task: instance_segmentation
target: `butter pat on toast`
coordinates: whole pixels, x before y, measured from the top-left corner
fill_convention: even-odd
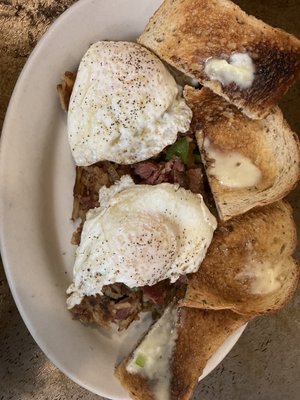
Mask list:
[[[273,28],[260,20],[248,15],[232,2],[228,0],[165,0],[161,6],[152,17],[138,41],[158,55],[164,61],[190,77],[195,79],[241,109],[248,117],[256,119],[263,118],[278,101],[300,74],[300,40],[280,29]]]

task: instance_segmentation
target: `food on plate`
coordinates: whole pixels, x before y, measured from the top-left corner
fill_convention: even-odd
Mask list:
[[[70,71],[66,71],[63,76],[61,83],[57,85],[57,89],[61,106],[63,110],[67,112],[68,110],[71,94],[73,90],[74,83],[77,75]]]
[[[154,186],[148,185],[135,185],[130,176],[124,175],[121,180],[109,188],[104,187],[100,189],[99,196],[100,207],[92,209],[88,213],[82,230],[80,244],[76,252],[76,258],[73,272],[74,281],[68,290],[69,297],[67,302],[69,310],[79,304],[85,296],[102,295],[104,287],[115,283],[123,284],[132,289],[147,286],[152,286],[167,279],[172,283],[176,282],[182,275],[197,271],[206,253],[216,227],[216,220],[205,205],[201,196],[169,183],[162,183]]]
[[[115,374],[134,400],[178,400],[189,400],[208,360],[220,346],[233,332],[244,324],[249,319],[227,310],[221,311],[214,311],[183,307],[179,308],[175,305],[168,307],[160,320],[156,322],[130,355],[117,366]]]
[[[286,202],[280,201],[295,185],[299,178],[299,141],[286,123],[276,103],[300,73],[300,40],[249,16],[228,0],[165,0],[136,43],[102,41],[92,44],[84,56],[76,73],[66,72],[58,90],[63,109],[68,112],[68,136],[76,168],[72,219],[80,222],[71,240],[77,247],[72,283],[68,290],[67,305],[74,317],[85,323],[95,323],[103,327],[117,326],[118,330],[125,329],[144,312],[152,312],[153,324],[132,353],[117,366],[115,373],[132,398],[139,400],[189,400],[208,360],[232,332],[256,316],[278,310],[291,298],[299,280],[299,266],[293,258],[296,242],[296,232],[291,209]]]
[[[168,70],[160,60],[151,52],[137,43],[123,42],[100,41],[91,45],[81,60],[72,92],[68,112],[68,135],[71,149],[76,165],[85,166],[106,160],[122,164],[131,164],[148,159],[158,154],[167,146],[176,141],[178,132],[187,132],[193,114],[182,97],[181,90]]]
[[[299,140],[296,134],[292,132],[278,107],[274,107],[268,116],[260,120],[251,120],[243,114],[235,107],[222,98],[206,88],[198,90],[185,86],[184,95],[188,104],[193,111],[193,118],[191,128],[194,132],[201,152],[203,162],[219,216],[223,221],[243,213],[254,207],[261,206],[280,200],[293,189],[300,177],[300,163]]]
[[[252,210],[223,224],[219,225],[205,259],[197,272],[188,276],[187,290],[184,299],[180,302],[184,306],[218,310],[229,309],[237,313],[251,316],[273,312],[283,307],[295,292],[299,280],[300,270],[299,266],[292,256],[297,244],[296,228],[293,218],[291,207],[285,202],[281,201],[256,210]]]
[[[103,161],[86,167],[80,167],[76,166],[76,175],[73,193],[74,197],[72,215],[72,221],[82,220],[77,229],[74,233],[72,239],[72,243],[79,246],[83,222],[85,221],[86,213],[91,209],[99,207],[99,191],[103,186],[108,187],[120,180],[121,176],[130,174],[131,170],[130,166],[124,165],[118,165],[107,161]]]
[[[136,183],[148,184],[153,185],[165,182],[176,184],[195,193],[201,193],[207,197],[210,193],[205,191],[202,170],[198,160],[200,156],[194,136],[186,136],[188,137],[178,139],[175,144],[169,147],[166,154],[165,152],[161,153],[159,157],[132,165],[120,165],[106,161],[97,163],[86,167],[76,167],[76,178],[74,188],[74,202],[72,214],[72,218],[75,222],[79,217],[84,222],[86,213],[90,209],[99,206],[99,191],[102,186],[110,186],[119,180],[122,175],[130,174]],[[188,161],[186,165],[181,159],[186,156],[186,148],[188,152]],[[167,160],[167,154],[173,153],[171,159]],[[77,237],[76,244],[80,244],[80,237]],[[206,202],[213,202],[211,196]],[[186,145],[182,145],[182,139],[183,139]]]
[[[248,117],[256,119],[265,117],[300,74],[300,40],[280,29],[275,29],[252,16],[248,15],[232,2],[228,0],[165,0],[161,6],[150,20],[142,34],[137,41],[151,50],[163,60],[192,78],[198,81],[241,109]]]
[[[177,141],[166,149],[159,155],[149,160],[131,165],[122,165],[104,161],[85,167],[76,167],[76,179],[74,189],[74,202],[72,215],[73,221],[82,220],[72,237],[72,244],[80,245],[82,228],[88,211],[99,206],[99,190],[103,187],[109,187],[119,180],[128,173],[134,180],[136,184],[153,185],[164,183],[175,184],[197,194],[202,193],[206,203],[213,209],[212,198],[207,190],[207,185],[204,181],[201,166],[199,162],[200,154],[193,134],[182,137],[179,137]],[[186,287],[185,280],[185,274],[173,284],[168,280],[163,280],[152,286],[147,285],[132,289],[121,283],[116,283],[104,286],[103,293],[93,296],[85,296],[80,303],[70,310],[75,318],[85,323],[95,323],[101,326],[110,327],[113,323],[120,330],[126,329],[134,320],[139,318],[141,312],[146,311],[151,312],[154,318],[158,317],[169,302],[174,298],[182,298]]]

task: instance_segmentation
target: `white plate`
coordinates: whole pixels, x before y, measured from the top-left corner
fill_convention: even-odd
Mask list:
[[[82,56],[91,43],[101,39],[122,40],[134,40],[137,36],[162,0],[85,0],[75,4],[54,23],[35,49],[25,66],[14,91],[5,120],[1,144],[0,175],[0,218],[1,250],[8,280],[17,306],[30,332],[40,347],[53,363],[75,382],[95,393],[113,399],[129,399],[127,394],[112,375],[115,363],[132,348],[138,337],[147,326],[147,322],[139,323],[124,334],[108,334],[98,329],[86,327],[72,319],[65,306],[65,291],[71,280],[74,249],[70,244],[73,225],[69,218],[72,207],[72,191],[74,180],[74,168],[68,145],[66,131],[66,115],[61,111],[56,92],[56,86],[64,70],[75,70]],[[203,375],[208,374],[225,356],[237,341],[244,328],[235,332],[209,361]]]

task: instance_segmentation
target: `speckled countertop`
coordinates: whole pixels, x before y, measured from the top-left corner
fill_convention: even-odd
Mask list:
[[[216,370],[200,383],[193,399],[216,400],[300,400],[300,287],[295,297],[286,307],[275,315],[260,318],[250,323],[242,337],[232,351]],[[8,287],[2,266],[0,261],[0,400],[67,400],[74,399],[95,400],[101,398],[81,388],[66,377],[48,360],[35,343],[25,326],[16,308]],[[56,18],[75,1],[71,0],[0,0],[0,129],[4,119],[6,108],[15,83],[26,60],[39,38]],[[249,12],[276,26],[280,27],[300,37],[300,0],[240,0],[236,2]],[[300,134],[300,82],[286,96],[281,105],[287,119],[294,130]],[[299,189],[290,196],[298,223],[300,227]]]

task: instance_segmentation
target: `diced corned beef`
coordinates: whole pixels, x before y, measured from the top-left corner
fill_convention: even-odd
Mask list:
[[[188,181],[188,188],[194,193],[203,193],[203,176],[200,168],[193,168],[191,169],[190,169],[186,172]]]
[[[151,286],[144,286],[141,288],[143,292],[143,297],[144,301],[149,301],[157,305],[160,305],[165,304],[166,300],[166,295],[167,293],[170,289],[171,285],[169,281],[170,280],[163,280]]]
[[[110,182],[113,183],[119,180],[120,178],[120,176],[117,170],[111,162],[105,161],[104,160],[103,165],[104,169],[108,174]]]
[[[110,326],[111,320],[111,315],[108,306],[110,302],[110,298],[103,296],[98,295],[94,296],[84,297],[79,305],[77,305],[71,309],[72,314],[74,319],[78,319],[84,323],[91,323],[93,322],[101,326],[107,327]]]
[[[149,311],[158,316],[161,315],[166,305],[175,298],[179,299],[183,297],[185,292],[186,286],[185,277],[181,277],[174,285],[167,280],[162,281],[152,286],[148,286],[132,289],[121,283],[117,283],[103,287],[103,295],[89,296],[85,296],[80,304],[72,308],[71,311],[75,319],[79,319],[83,322],[90,323],[95,323],[101,326],[106,327],[114,323],[118,326],[118,330],[126,329],[133,321],[139,319],[140,311]]]
[[[81,167],[84,171],[82,176],[82,180],[83,184],[88,188],[86,189],[92,189],[99,190],[102,186],[107,185],[110,183],[109,175],[102,165],[93,165],[89,166]]]
[[[128,166],[114,164],[107,161],[103,161],[89,166],[81,167],[76,167],[76,178],[73,191],[74,195],[74,199],[72,217],[73,221],[80,217],[84,222],[86,213],[88,210],[99,206],[98,200],[99,196],[99,191],[101,187],[105,186],[109,187],[118,180],[119,180],[121,176],[130,172],[130,167]]]
[[[139,318],[139,314],[142,309],[142,305],[140,293],[136,295],[134,292],[127,297],[117,302],[111,301],[109,307],[110,312],[111,314],[112,322],[117,323],[119,330],[126,329],[130,324],[130,323]]]
[[[94,208],[99,207],[98,196],[97,196],[94,194],[93,194],[89,196],[88,195],[84,196],[80,196],[80,202],[83,209],[88,211],[89,210]]]
[[[160,164],[150,161],[144,161],[146,162],[141,162],[133,166],[134,173],[139,176],[142,180],[146,180],[152,182],[149,184],[155,184],[157,180],[157,179],[164,167],[162,164]]]
[[[170,183],[178,184],[180,187],[187,188],[187,179],[186,172],[182,172],[174,169],[172,172],[172,182]]]
[[[186,187],[187,179],[186,181],[185,167],[181,159],[175,156],[170,161],[157,163],[150,161],[141,162],[137,164],[133,165],[133,173],[141,179],[141,183],[153,185],[163,183],[163,182],[176,183],[183,187]]]
[[[165,300],[165,293],[162,289],[158,288],[154,285],[155,286],[144,286],[143,289],[144,296],[145,300],[149,300],[155,304],[159,305],[160,304],[164,304]]]
[[[131,290],[127,286],[122,283],[115,283],[113,284],[104,286],[102,290],[102,293],[107,296],[115,300],[118,300],[124,297],[124,296],[128,296],[131,294]],[[138,296],[133,296],[136,297]]]
[[[183,285],[187,285],[188,281],[187,275],[181,275],[176,282],[176,285],[180,286]]]
[[[125,299],[125,300],[118,302],[113,305],[113,309],[114,319],[119,320],[124,320],[128,318],[129,316],[135,314],[138,310],[139,312],[140,308],[137,302],[137,299]]]
[[[57,85],[57,89],[60,101],[61,106],[64,111],[68,111],[69,103],[74,83],[77,75],[69,71],[66,71],[62,79],[61,83]]]
[[[81,222],[79,226],[77,228],[75,232],[74,231],[71,239],[71,244],[75,245],[79,245],[81,240],[81,235],[83,226],[83,222]]]
[[[118,320],[123,320],[127,319],[130,315],[132,310],[131,311],[131,307],[127,307],[127,308],[118,309],[116,310],[115,319]]]
[[[184,172],[185,170],[185,166],[183,162],[179,157],[175,156],[171,159],[172,160],[166,162],[165,165],[165,169],[167,173],[171,172],[175,170],[179,172]]]
[[[141,183],[153,185],[168,182],[173,184],[177,184],[196,193],[201,193],[203,188],[202,175],[200,168],[187,169],[182,161],[179,157],[174,156],[170,161],[164,162],[147,161],[136,164],[131,167],[126,165],[118,165],[107,161],[94,164],[90,166],[76,168],[76,179],[74,189],[74,200],[72,217],[73,221],[80,217],[84,222],[86,213],[88,210],[99,206],[98,199],[99,191],[102,186],[110,186],[118,180],[125,174],[130,174],[134,177],[138,177]]]

